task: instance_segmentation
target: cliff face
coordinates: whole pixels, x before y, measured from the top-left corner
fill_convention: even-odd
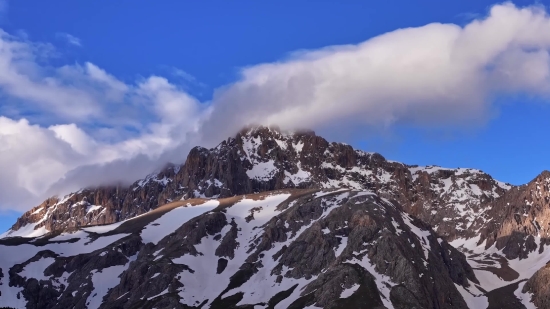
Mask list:
[[[385,160],[381,155],[354,150],[351,146],[339,143],[330,143],[312,132],[282,133],[276,129],[261,127],[241,131],[235,138],[230,138],[212,149],[197,147],[191,150],[183,165],[167,167],[159,173],[137,181],[130,186],[107,187],[81,190],[62,199],[51,198],[24,214],[11,229],[16,232],[22,228],[53,230],[90,225],[115,223],[147,212],[171,201],[193,198],[220,198],[287,188],[347,188],[372,191],[387,199],[396,201],[403,209],[435,227],[437,232],[447,239],[473,236],[489,218],[485,215],[489,204],[509,190],[510,186],[496,181],[481,171],[470,169],[446,169],[438,167],[418,167]]]

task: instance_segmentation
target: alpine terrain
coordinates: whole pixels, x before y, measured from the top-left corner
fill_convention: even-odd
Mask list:
[[[168,165],[159,172],[131,184],[84,189],[62,197],[51,197],[21,216],[10,230],[0,236],[0,306],[35,309],[48,308],[244,308],[248,309],[427,308],[550,308],[550,172],[545,171],[528,184],[515,186],[500,182],[480,170],[465,168],[450,169],[433,166],[413,166],[387,160],[379,154],[363,152],[345,144],[328,142],[313,132],[283,132],[276,128],[255,127],[245,129],[211,149],[194,147],[181,165]]]

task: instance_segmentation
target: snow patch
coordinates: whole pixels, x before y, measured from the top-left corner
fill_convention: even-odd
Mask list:
[[[341,298],[347,298],[353,295],[353,293],[355,293],[360,286],[359,284],[354,284],[352,287],[345,289],[341,292],[340,297]]]

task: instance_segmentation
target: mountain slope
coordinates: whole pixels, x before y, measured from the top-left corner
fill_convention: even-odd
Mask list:
[[[7,274],[2,280],[0,301],[10,306],[33,308],[251,308],[342,308],[369,306],[373,308],[467,308],[467,302],[483,300],[468,293],[480,294],[474,273],[466,262],[464,256],[440,238],[426,225],[370,191],[351,191],[283,190],[270,193],[257,194],[218,200],[191,200],[181,207],[173,204],[161,207],[159,211],[129,220],[121,224],[84,228],[72,233],[67,232],[54,237],[27,239],[8,238],[0,241],[1,251],[11,251],[10,257],[0,256],[0,267]]]

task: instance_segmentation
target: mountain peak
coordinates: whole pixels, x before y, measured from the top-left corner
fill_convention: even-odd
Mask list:
[[[550,171],[546,170],[543,171],[533,179],[530,183],[537,182],[546,181],[550,181]]]
[[[306,129],[290,130],[283,130],[279,127],[275,125],[268,126],[258,125],[250,125],[252,126],[247,126],[242,129],[237,133],[236,138],[248,136],[251,137],[259,137],[268,138],[279,137],[304,136],[316,136],[315,131]]]
[[[11,230],[18,230],[26,226],[33,230],[44,228],[48,231],[90,225],[112,223],[144,214],[164,204],[192,198],[220,198],[252,193],[294,188],[344,188],[373,191],[385,198],[399,201],[406,210],[431,224],[437,224],[439,232],[450,239],[471,233],[465,226],[472,226],[476,211],[509,189],[482,172],[470,173],[468,169],[448,169],[437,167],[415,167],[387,160],[379,154],[363,152],[343,143],[329,142],[312,131],[281,131],[278,127],[252,126],[242,130],[233,138],[229,138],[212,149],[196,147],[190,151],[184,164],[174,166],[168,165],[159,172],[137,181],[127,187],[108,187],[88,189],[71,194],[51,205],[47,203],[26,213]],[[445,221],[439,224],[440,220],[449,216],[459,218],[457,222]],[[483,222],[478,220],[476,227]]]

